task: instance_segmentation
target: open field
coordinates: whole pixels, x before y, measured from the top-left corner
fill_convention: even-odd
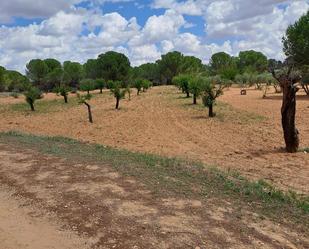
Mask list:
[[[120,104],[121,108],[118,112],[114,110],[114,100],[107,91],[103,95],[97,94],[91,102],[93,107],[94,124],[88,124],[85,107],[78,105],[75,98],[71,96],[69,105],[62,104],[62,98],[49,93],[44,99],[37,102],[37,113],[31,113],[21,97],[17,99],[9,98],[0,98],[0,111],[3,118],[0,121],[0,131],[14,130],[41,135],[53,136],[58,135],[129,150],[143,152],[148,152],[164,156],[175,156],[187,159],[199,160],[209,165],[213,165],[228,170],[236,170],[253,179],[263,179],[285,190],[289,189],[303,193],[309,194],[309,154],[302,152],[295,154],[288,154],[283,151],[283,141],[280,120],[280,113],[281,99],[280,95],[271,94],[265,99],[261,98],[262,92],[254,90],[249,90],[247,96],[240,96],[238,88],[230,88],[220,99],[220,103],[215,108],[218,117],[211,119],[207,118],[207,110],[200,105],[193,107],[191,99],[187,99],[174,87],[156,87],[141,96],[133,96],[131,101],[123,100]],[[301,148],[309,147],[309,98],[300,93],[297,105],[297,126],[300,132]]]
[[[148,154],[134,153],[93,144],[83,143],[69,139],[40,137],[8,133],[0,135],[0,227],[1,249],[29,248],[34,249],[57,248],[119,248],[240,248],[308,248],[309,244],[308,201],[299,196],[283,193],[262,182],[251,182],[240,176],[231,173],[227,174],[200,164],[177,159],[170,159]]]

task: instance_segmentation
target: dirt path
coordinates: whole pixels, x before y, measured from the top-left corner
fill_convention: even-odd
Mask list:
[[[192,100],[183,98],[181,93],[175,87],[157,87],[139,96],[132,95],[132,101],[124,100],[120,102],[121,110],[114,111],[114,100],[107,91],[102,95],[96,95],[92,101],[94,124],[90,125],[87,121],[87,114],[84,106],[74,106],[68,107],[64,105],[62,109],[48,113],[35,113],[23,112],[3,113],[4,118],[0,119],[0,131],[17,130],[36,134],[53,136],[58,135],[135,151],[148,152],[168,156],[174,156],[200,160],[209,165],[214,165],[229,170],[236,170],[249,177],[255,179],[263,178],[284,189],[290,189],[309,194],[309,153],[286,154],[282,149],[284,145],[280,123],[280,95],[269,94],[266,99],[262,99],[260,91],[249,90],[247,96],[240,96],[238,88],[232,88],[226,91],[220,100],[230,105],[214,107],[218,117],[212,119],[207,118],[207,110],[200,105],[196,108],[191,104]],[[297,126],[300,132],[301,147],[309,147],[309,98],[305,96],[299,96],[297,106]],[[9,99],[8,104],[19,101]],[[47,100],[52,99],[53,95],[47,95]],[[4,104],[5,98],[0,103]]]
[[[0,144],[0,232],[0,239],[5,243],[0,245],[0,249],[47,248],[63,249],[70,248],[87,248],[83,243],[94,248],[139,249],[146,248],[153,249],[188,248],[309,248],[309,237],[292,227],[280,225],[247,210],[245,206],[237,207],[227,200],[223,199],[211,199],[205,200],[176,198],[172,196],[156,195],[144,185],[131,177],[121,175],[106,164],[101,164],[97,162],[85,163],[58,157],[44,155],[30,149],[26,149],[16,144]],[[24,204],[8,193],[12,191],[19,198],[26,200]]]
[[[85,239],[81,238],[72,232],[65,231],[57,224],[42,216],[38,217],[34,217],[32,213],[39,212],[26,205],[24,201],[19,198],[13,197],[9,190],[0,185],[0,249],[49,249],[53,248],[66,249],[84,249],[89,248]]]

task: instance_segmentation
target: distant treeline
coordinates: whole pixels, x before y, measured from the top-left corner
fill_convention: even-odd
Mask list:
[[[265,55],[260,52],[251,50],[239,52],[239,56],[234,57],[224,52],[217,53],[212,56],[208,65],[203,64],[201,60],[193,56],[188,56],[176,51],[162,55],[161,59],[153,63],[149,63],[143,64],[137,67],[132,67],[128,58],[123,54],[112,51],[99,55],[97,59],[89,59],[84,65],[77,62],[65,61],[62,65],[58,60],[50,58],[45,60],[37,59],[31,60],[26,66],[26,75],[0,67],[0,91],[14,91],[19,92],[23,91],[26,85],[30,84],[37,87],[43,91],[51,91],[61,84],[65,84],[73,88],[78,88],[83,81],[94,81],[98,82],[121,81],[124,88],[137,80],[143,79],[148,80],[154,85],[158,85],[171,84],[174,77],[181,74],[194,74],[198,73],[207,76],[219,75],[225,79],[234,81],[237,75],[245,74],[260,74],[266,72],[269,66],[274,66],[279,67],[284,63],[273,59],[268,59]]]

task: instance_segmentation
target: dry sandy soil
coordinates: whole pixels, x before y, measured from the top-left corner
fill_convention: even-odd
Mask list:
[[[245,206],[241,207],[236,207],[226,200],[209,198],[204,200],[154,196],[143,184],[130,177],[121,175],[107,165],[95,163],[83,163],[40,153],[34,149],[27,149],[17,144],[5,143],[1,142],[0,147],[0,249],[81,249],[94,248],[108,249],[112,248],[121,249],[158,249],[193,248],[198,249],[219,248],[235,248],[239,249],[256,248],[277,248],[302,249],[309,247],[309,239],[305,232],[300,231],[294,226],[287,226],[262,218],[258,214],[248,211]]]
[[[286,154],[283,149],[284,145],[280,123],[280,113],[281,99],[280,95],[271,94],[265,99],[261,98],[262,92],[254,90],[249,90],[247,96],[240,96],[239,88],[230,88],[220,99],[221,103],[228,103],[228,105],[221,104],[216,107],[217,117],[212,119],[207,118],[207,110],[200,105],[196,107],[191,104],[191,99],[185,99],[175,87],[156,87],[138,97],[133,94],[132,101],[125,100],[121,101],[121,111],[114,110],[114,100],[107,91],[102,95],[97,94],[91,102],[93,108],[94,124],[88,124],[85,106],[74,105],[59,105],[46,113],[41,112],[33,113],[26,111],[9,111],[11,104],[23,102],[22,96],[18,99],[8,98],[0,98],[0,112],[2,117],[0,121],[0,131],[14,130],[43,135],[59,135],[136,151],[148,152],[168,156],[174,156],[200,160],[205,163],[227,169],[237,170],[248,177],[256,179],[263,178],[284,189],[290,189],[309,194],[309,155],[302,152],[295,154]],[[301,147],[309,147],[309,98],[301,92],[297,104],[297,125],[300,132]],[[60,98],[52,94],[48,94],[43,101]]]

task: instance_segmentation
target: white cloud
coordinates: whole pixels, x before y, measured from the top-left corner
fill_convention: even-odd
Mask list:
[[[174,50],[178,50],[188,55],[193,55],[207,62],[213,53],[223,51],[235,55],[241,50],[254,49],[266,53],[269,57],[278,58],[283,58],[281,39],[287,26],[301,16],[309,7],[308,1],[304,0],[294,1],[272,0],[189,0],[185,1],[167,0],[154,0],[152,7],[167,9],[163,14],[150,16],[142,27],[138,23],[138,19],[134,17],[127,19],[117,12],[107,13],[102,13],[96,8],[88,9],[72,7],[72,3],[80,2],[82,0],[54,0],[36,1],[38,6],[29,6],[29,8],[21,9],[26,4],[21,0],[10,0],[15,4],[20,4],[21,11],[9,4],[4,5],[4,9],[7,10],[6,19],[10,19],[15,15],[23,17],[47,16],[41,24],[32,24],[25,27],[16,27],[0,26],[0,64],[10,69],[17,69],[23,72],[27,62],[31,59],[52,57],[62,61],[69,60],[83,62],[90,58],[96,58],[98,54],[113,50],[126,54],[134,66],[147,62],[153,62],[160,58],[161,54]],[[195,34],[188,32],[183,32],[183,28],[191,28],[193,24],[186,21],[185,15],[200,16],[201,20],[205,20],[205,33]],[[94,5],[112,1],[123,2],[127,0],[91,1]],[[44,9],[48,3],[52,4],[50,10],[39,10],[42,6],[41,2],[44,2]],[[4,16],[5,12],[1,5],[0,14],[0,23]],[[29,4],[33,0],[28,0]]]

